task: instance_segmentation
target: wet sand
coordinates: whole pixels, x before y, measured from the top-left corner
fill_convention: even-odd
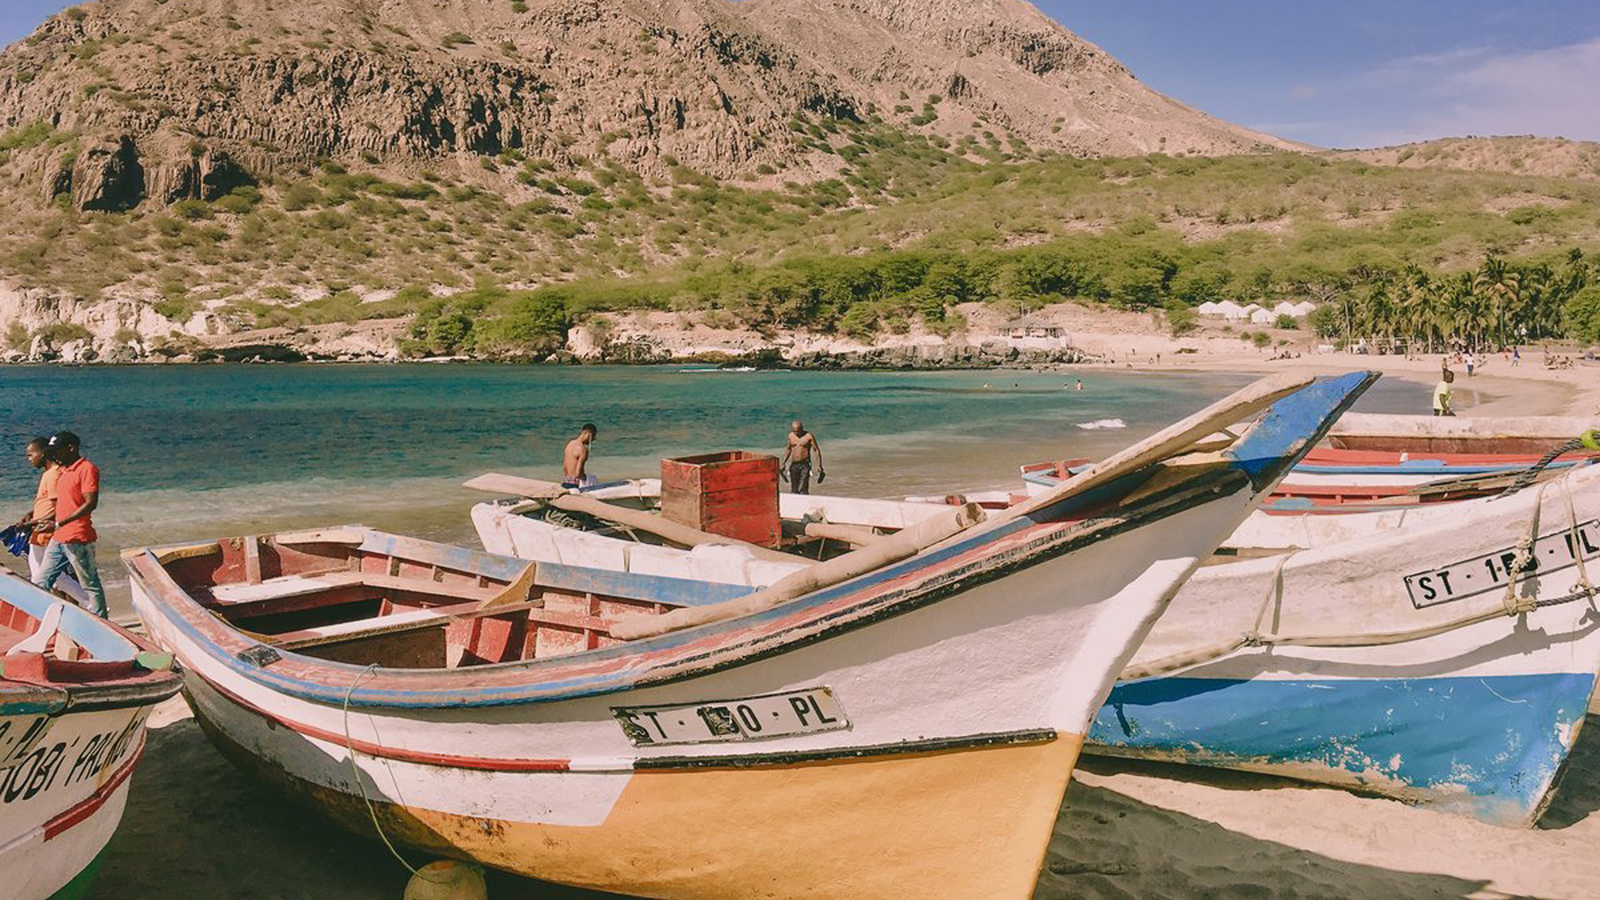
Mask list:
[[[1495,898],[1527,896],[1564,900],[1594,897],[1600,870],[1600,717],[1589,716],[1553,806],[1535,830],[1510,830],[1331,788],[1312,787],[1269,776],[1085,757],[1069,790],[1034,896],[1040,900],[1188,900],[1192,898]],[[347,898],[351,900],[399,900],[409,875],[381,843],[342,832],[236,770],[214,751],[179,699],[157,710],[145,759],[135,777],[126,820],[112,842],[93,896],[110,900]],[[497,900],[576,900],[611,896],[490,872],[490,897]],[[428,860],[407,853],[414,865]]]

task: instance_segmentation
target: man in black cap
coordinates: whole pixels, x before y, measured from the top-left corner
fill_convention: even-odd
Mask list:
[[[43,563],[34,583],[49,591],[61,576],[72,570],[86,593],[90,610],[104,618],[108,614],[104,592],[94,556],[97,536],[90,517],[98,505],[100,488],[98,467],[81,456],[79,436],[69,431],[62,431],[51,436],[47,443],[47,455],[61,469],[56,484],[56,502],[53,526]]]

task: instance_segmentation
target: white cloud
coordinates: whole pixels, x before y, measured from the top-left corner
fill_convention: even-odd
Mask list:
[[[1452,135],[1533,134],[1600,141],[1600,38],[1539,51],[1501,52],[1475,48],[1395,60],[1359,79],[1356,92],[1380,94],[1393,111],[1379,128],[1352,128],[1362,144],[1390,144]]]

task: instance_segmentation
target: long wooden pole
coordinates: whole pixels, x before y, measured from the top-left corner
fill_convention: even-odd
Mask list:
[[[705,606],[680,608],[661,615],[642,615],[619,619],[611,630],[612,636],[624,640],[633,640],[759,612],[800,596],[837,584],[915,555],[928,547],[946,540],[984,519],[985,515],[979,505],[971,503],[940,513],[895,534],[882,537],[868,546],[789,574],[768,587],[737,599]]]

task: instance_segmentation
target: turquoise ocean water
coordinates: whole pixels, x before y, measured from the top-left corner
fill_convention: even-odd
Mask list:
[[[30,505],[36,477],[21,455],[27,436],[65,428],[77,432],[103,476],[99,550],[115,610],[126,609],[125,578],[115,555],[122,547],[351,521],[457,543],[475,543],[466,511],[481,496],[458,486],[463,479],[488,470],[556,478],[563,444],[587,420],[601,428],[589,469],[603,478],[657,475],[660,457],[735,448],[781,453],[788,422],[798,416],[820,437],[829,478],[820,492],[883,498],[1015,485],[1020,463],[1109,453],[1202,406],[1251,378],[1224,374],[987,371],[918,373],[710,372],[674,367],[532,367],[421,364],[380,366],[3,367],[0,376],[7,402],[0,412],[0,512],[12,520]],[[1424,409],[1427,389],[1386,378],[1359,407],[1375,412]],[[1069,388],[1078,376],[1086,383],[1082,393]]]

